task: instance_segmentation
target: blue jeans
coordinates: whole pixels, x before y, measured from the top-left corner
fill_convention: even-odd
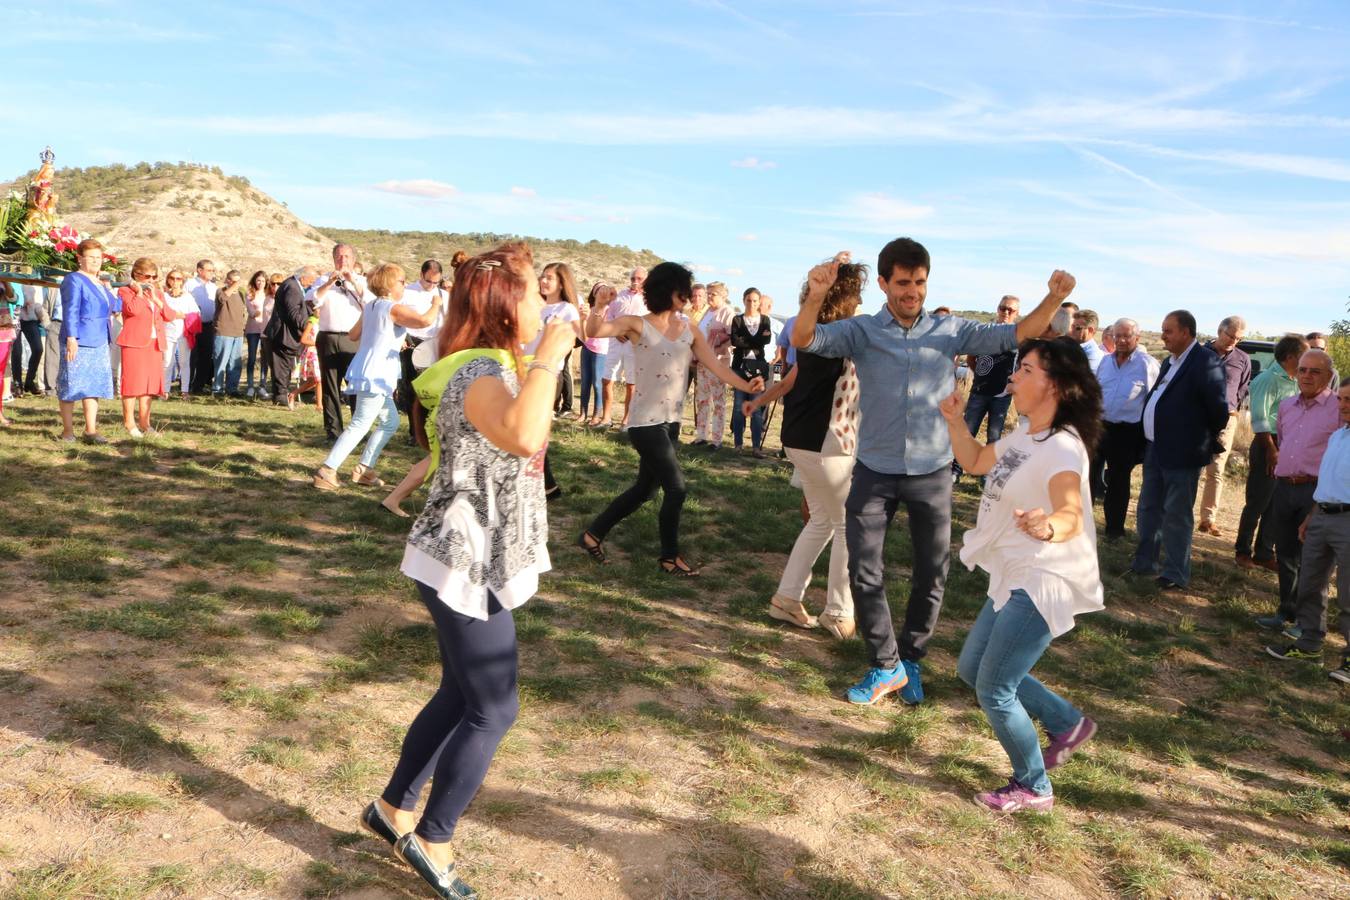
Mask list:
[[[738,449],[742,448],[746,419],[742,412],[742,403],[753,399],[758,395],[734,389],[732,420],[731,427],[734,445]],[[752,447],[758,449],[762,447],[764,438],[766,410],[763,406],[754,411],[750,420],[752,440]]]
[[[247,344],[247,359],[246,366],[248,390],[252,393],[255,389],[255,365],[258,369],[259,373],[258,387],[267,382],[267,355],[258,353],[262,335],[259,333],[246,333],[245,337]]]
[[[237,393],[242,369],[241,354],[243,343],[243,336],[229,337],[217,334],[214,338],[214,378],[212,390],[215,394],[224,391],[232,394]]]
[[[964,416],[965,422],[972,435],[978,437],[980,427],[987,412],[988,417],[987,438],[986,443],[992,443],[999,439],[1003,432],[1008,410],[1012,399],[1010,395],[992,396],[970,393]]]
[[[1157,463],[1154,445],[1149,442],[1144,458],[1142,487],[1137,506],[1137,529],[1139,541],[1130,569],[1140,574],[1158,574],[1160,550],[1165,559],[1161,569],[1161,576],[1183,587],[1189,583],[1191,542],[1194,529],[1194,506],[1201,469],[1180,469],[1164,468]]]
[[[370,435],[359,462],[367,468],[373,468],[384,448],[399,428],[399,414],[392,395],[369,392],[359,392],[356,396],[355,408],[347,426],[338,437],[324,463],[329,468],[337,470],[360,441],[369,431]]]
[[[1026,591],[1016,588],[1003,608],[995,613],[992,599],[987,600],[965,640],[957,665],[959,677],[975,690],[979,702],[1013,766],[1013,777],[1020,785],[1042,796],[1052,793],[1034,720],[1038,719],[1050,734],[1060,734],[1074,729],[1084,714],[1029,674],[1052,640],[1048,627]]]
[[[584,418],[591,407],[592,397],[594,402],[593,407],[598,415],[602,409],[602,378],[605,355],[594,352],[582,345],[580,357],[580,411]]]

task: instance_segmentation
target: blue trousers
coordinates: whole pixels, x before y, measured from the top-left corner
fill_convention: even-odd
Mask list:
[[[337,438],[324,465],[336,471],[364,436],[371,433],[360,459],[361,464],[369,468],[373,468],[386,445],[397,432],[399,424],[399,414],[392,395],[369,392],[361,392],[356,395],[355,409],[347,426]]]
[[[237,393],[242,370],[241,352],[243,345],[243,338],[222,336],[218,334],[214,336],[214,377],[212,389],[214,393],[227,392],[231,394]]]
[[[593,408],[597,415],[602,411],[602,380],[605,355],[594,352],[582,345],[580,356],[580,410],[584,417],[592,407],[590,400],[594,401]]]
[[[745,417],[742,412],[742,403],[753,399],[758,395],[734,389],[733,406],[731,428],[734,444],[737,449],[742,448],[746,421]],[[763,444],[767,411],[763,406],[753,412],[750,419],[752,442],[752,447],[756,449],[762,448]]]
[[[502,609],[495,597],[489,597],[488,620],[479,620],[453,611],[431,588],[418,582],[419,594],[435,622],[442,669],[440,687],[408,727],[397,766],[381,797],[400,810],[414,810],[424,784],[431,778],[431,790],[415,833],[430,843],[450,841],[457,823],[482,784],[496,748],[518,714],[516,633],[511,611]]]
[[[1001,610],[995,612],[992,599],[987,600],[965,641],[958,660],[958,675],[976,691],[977,698],[1013,767],[1013,777],[1021,786],[1043,796],[1052,793],[1034,720],[1038,719],[1051,735],[1070,731],[1083,718],[1083,714],[1028,673],[1052,642],[1048,627],[1026,591],[1016,589]]]
[[[1159,553],[1165,558],[1161,568],[1161,576],[1181,586],[1188,585],[1190,574],[1190,555],[1194,523],[1194,506],[1201,469],[1180,469],[1164,468],[1157,463],[1154,446],[1151,441],[1145,450],[1142,487],[1137,506],[1137,531],[1140,540],[1130,569],[1140,574],[1159,574]]]
[[[986,415],[988,416],[987,438],[986,443],[992,443],[1000,438],[1003,432],[1007,414],[1012,399],[1010,395],[996,396],[989,396],[971,393],[967,403],[964,418],[966,424],[972,435],[978,437],[980,427]]]

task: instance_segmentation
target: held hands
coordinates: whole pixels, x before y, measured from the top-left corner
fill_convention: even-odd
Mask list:
[[[758,375],[748,381],[748,393],[760,393],[764,391],[766,386],[765,378]]]
[[[954,425],[958,424],[964,426],[964,411],[966,402],[957,391],[953,391],[949,396],[940,401],[939,410],[943,417],[950,423]]]
[[[837,279],[839,266],[849,261],[851,257],[849,251],[841,251],[828,262],[820,264],[812,268],[807,276],[808,288],[808,299],[822,299]]]
[[[1053,536],[1053,529],[1049,522],[1049,517],[1043,509],[1038,508],[1028,511],[1014,509],[1014,518],[1018,528],[1032,538],[1039,541],[1049,541]]]
[[[541,339],[535,351],[535,360],[555,367],[558,366],[571,348],[575,338],[575,331],[570,323],[554,320],[543,325]]]
[[[1076,279],[1069,272],[1062,270],[1055,270],[1048,281],[1049,293],[1055,300],[1062,301],[1070,295],[1076,286]]]
[[[750,418],[753,414],[755,407],[755,402],[750,400],[742,401],[742,413],[745,418]]]

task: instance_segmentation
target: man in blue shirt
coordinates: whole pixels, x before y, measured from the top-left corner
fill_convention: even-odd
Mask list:
[[[1093,500],[1102,499],[1104,512],[1104,536],[1109,540],[1124,539],[1133,470],[1142,462],[1145,444],[1141,419],[1146,398],[1159,377],[1160,363],[1138,345],[1140,329],[1135,319],[1123,318],[1114,323],[1115,351],[1100,362],[1095,372],[1102,388],[1104,429],[1094,454],[1090,477]]]
[[[871,704],[897,689],[909,704],[922,700],[919,665],[938,620],[949,562],[952,492],[950,440],[937,403],[954,391],[953,356],[1013,351],[1019,342],[1043,334],[1059,304],[1073,290],[1074,280],[1067,272],[1055,271],[1046,298],[1018,324],[984,325],[956,317],[936,317],[923,311],[931,258],[921,243],[900,237],[883,247],[878,260],[878,283],[886,295],[886,306],[876,314],[817,325],[821,305],[846,253],[813,269],[808,277],[808,293],[792,329],[791,345],[824,357],[851,357],[859,376],[861,419],[857,458],[845,510],[850,582],[858,628],[868,646],[871,666],[864,678],[847,693],[851,703]],[[907,508],[914,560],[910,594],[903,629],[898,643],[884,588],[883,553],[886,529],[901,503]]]

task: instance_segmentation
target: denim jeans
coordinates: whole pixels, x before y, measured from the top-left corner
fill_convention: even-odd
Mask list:
[[[255,365],[259,373],[259,377],[256,384],[259,388],[267,382],[267,368],[266,355],[258,353],[262,337],[261,333],[248,333],[244,335],[247,343],[247,358],[246,367],[248,392],[252,393],[255,389]]]
[[[602,378],[605,355],[596,353],[583,345],[580,356],[580,410],[584,417],[591,408],[591,402],[593,398],[595,414],[599,415],[602,408]]]
[[[992,396],[971,393],[964,416],[966,424],[972,435],[978,437],[981,424],[987,413],[988,417],[987,438],[986,443],[992,443],[1000,438],[1003,432],[1007,414],[1012,399],[1010,395]]]
[[[742,447],[746,420],[742,412],[742,403],[754,399],[757,395],[736,389],[734,393],[731,427],[734,445],[738,449]],[[766,410],[763,406],[754,411],[750,419],[752,442],[752,447],[756,449],[762,448],[764,439]]]
[[[42,372],[41,365],[45,336],[45,330],[37,320],[25,320],[20,323],[21,335],[28,349],[26,370],[22,384],[25,391],[36,392],[42,389],[37,377]],[[14,374],[15,385],[19,384],[17,368]],[[13,359],[19,360],[17,353]]]
[[[1043,796],[1052,792],[1033,718],[1039,720],[1050,734],[1061,734],[1074,728],[1084,715],[1028,673],[1052,642],[1048,627],[1026,591],[1016,588],[1003,608],[995,612],[992,599],[988,599],[967,636],[957,663],[960,679],[973,688],[999,742],[1012,762],[1014,779],[1025,788]]]
[[[1136,525],[1139,541],[1130,569],[1140,574],[1158,574],[1160,550],[1165,560],[1161,568],[1161,576],[1182,587],[1189,583],[1191,546],[1194,529],[1194,508],[1201,468],[1164,468],[1157,463],[1154,445],[1150,441],[1145,452],[1142,487],[1138,501]]]
[[[212,389],[214,393],[227,392],[231,394],[237,393],[242,370],[241,354],[243,343],[242,336],[233,337],[217,335],[214,338],[214,377]]]
[[[373,468],[387,443],[397,432],[399,424],[399,414],[392,395],[369,392],[358,392],[356,396],[355,409],[347,426],[338,437],[324,463],[329,468],[337,470],[364,436],[370,434],[359,463],[368,468]]]

